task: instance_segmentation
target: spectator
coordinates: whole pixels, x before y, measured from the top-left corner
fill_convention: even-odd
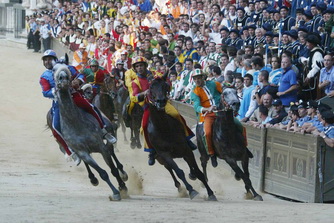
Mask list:
[[[333,56],[329,54],[327,54],[324,58],[324,65],[325,67],[321,69],[320,76],[319,85],[319,89],[323,90],[325,94],[331,97],[333,97],[334,95],[334,68],[333,63],[334,65]]]
[[[283,70],[282,76],[280,79],[279,86],[277,94],[281,100],[284,107],[289,107],[291,102],[293,102],[297,101],[297,92],[298,86],[296,78],[296,74],[291,68],[292,64],[291,63],[291,58],[287,57],[286,57],[282,59],[281,66]]]

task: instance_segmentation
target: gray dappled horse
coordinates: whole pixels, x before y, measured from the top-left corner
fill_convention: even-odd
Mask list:
[[[149,140],[157,154],[157,159],[170,173],[174,181],[175,186],[180,190],[180,184],[177,180],[173,172],[175,172],[179,179],[181,179],[185,185],[191,199],[193,199],[198,193],[186,180],[184,172],[178,166],[173,159],[176,158],[183,158],[187,163],[190,168],[190,171],[203,183],[207,190],[208,196],[208,200],[213,201],[217,200],[213,192],[207,183],[204,175],[200,170],[197,164],[192,150],[187,143],[183,125],[176,119],[172,117],[165,112],[165,107],[167,103],[170,87],[163,77],[153,80],[150,86],[149,93],[149,112],[150,112],[147,129]]]
[[[243,179],[247,194],[251,191],[254,198],[254,200],[262,200],[262,197],[254,190],[249,177],[249,169],[248,171],[249,158],[253,158],[253,156],[246,146],[245,139],[241,131],[238,131],[234,119],[234,113],[239,110],[240,104],[235,88],[225,88],[221,96],[220,104],[217,109],[217,117],[213,124],[213,128],[212,137],[214,150],[218,158],[224,159],[235,172],[235,178],[238,180]],[[206,169],[209,158],[204,142],[204,133],[202,124],[198,124],[196,128],[197,145],[201,155],[201,164],[206,178],[207,180],[207,173]],[[237,161],[241,161],[243,172],[237,164]]]
[[[114,153],[112,144],[105,144],[103,141],[102,132],[97,121],[93,116],[83,111],[76,106],[73,101],[70,93],[71,79],[71,74],[66,65],[62,64],[57,64],[54,68],[54,77],[56,88],[56,97],[59,103],[60,121],[62,134],[64,139],[70,148],[78,155],[81,160],[83,160],[88,171],[91,182],[94,186],[98,185],[98,181],[90,169],[91,166],[98,172],[100,176],[109,186],[113,192],[113,195],[109,197],[112,200],[121,200],[120,192],[127,192],[127,188],[118,171],[113,162],[112,157],[116,157]],[[118,181],[120,191],[112,184],[106,171],[102,169],[90,155],[93,152],[101,153],[105,161],[111,169],[112,174]],[[126,175],[125,180],[128,178],[124,171],[122,173]]]

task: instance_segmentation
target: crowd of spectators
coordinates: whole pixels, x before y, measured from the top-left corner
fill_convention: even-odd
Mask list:
[[[327,95],[331,97],[334,95],[334,71],[333,67],[334,37],[334,1],[318,1],[306,0],[302,1],[232,0],[130,0],[118,1],[96,0],[80,0],[74,1],[53,2],[54,8],[49,11],[42,11],[26,17],[28,34],[27,47],[39,52],[42,45],[45,50],[50,48],[51,37],[56,39],[73,52],[73,65],[81,72],[93,58],[110,73],[115,69],[122,70],[121,75],[131,68],[131,59],[140,55],[147,59],[150,71],[162,73],[168,72],[173,85],[170,98],[191,104],[190,94],[194,84],[190,74],[197,68],[202,69],[208,80],[214,80],[222,83],[224,87],[236,87],[241,103],[238,119],[256,126],[276,126],[290,131],[313,132],[318,135],[323,129],[313,128],[323,120],[333,126],[333,117],[325,110],[324,119],[319,116],[317,124],[313,123],[317,116],[315,100]]]

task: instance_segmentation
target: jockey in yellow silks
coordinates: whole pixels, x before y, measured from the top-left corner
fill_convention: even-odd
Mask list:
[[[139,103],[143,107],[144,111],[142,122],[142,128],[144,135],[145,140],[144,149],[145,151],[150,152],[149,157],[149,165],[154,165],[155,161],[155,155],[156,153],[149,141],[147,132],[147,128],[149,116],[149,110],[147,105],[148,101],[144,99],[149,90],[150,83],[148,78],[151,72],[146,69],[148,65],[144,57],[138,57],[133,60],[132,66],[136,73],[135,74],[136,76],[132,79],[131,84],[131,92],[130,97],[131,103]],[[192,149],[196,149],[196,145],[195,145],[189,140],[195,135],[189,128],[186,124],[185,120],[183,118],[171,103],[168,101],[165,107],[165,112],[169,115],[176,119],[183,125],[184,129],[187,139],[188,144]]]

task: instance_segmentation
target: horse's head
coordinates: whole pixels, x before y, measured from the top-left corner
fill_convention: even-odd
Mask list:
[[[221,101],[222,105],[226,108],[231,108],[236,114],[238,111],[240,106],[240,102],[238,96],[237,97],[237,92],[235,88],[225,88],[221,96]]]
[[[59,90],[63,89],[67,90],[70,86],[71,78],[71,73],[68,68],[67,65],[63,64],[56,64],[53,68],[55,84],[56,84],[56,88],[60,89]]]
[[[151,104],[155,106],[158,110],[164,110],[168,100],[169,90],[170,92],[170,87],[168,83],[166,82],[164,78],[155,78],[151,83],[149,91],[149,100]]]
[[[104,83],[102,87],[101,85],[101,92],[104,92],[112,97],[112,99],[115,99],[117,96],[117,89],[116,87],[115,78],[108,75],[104,78]]]

